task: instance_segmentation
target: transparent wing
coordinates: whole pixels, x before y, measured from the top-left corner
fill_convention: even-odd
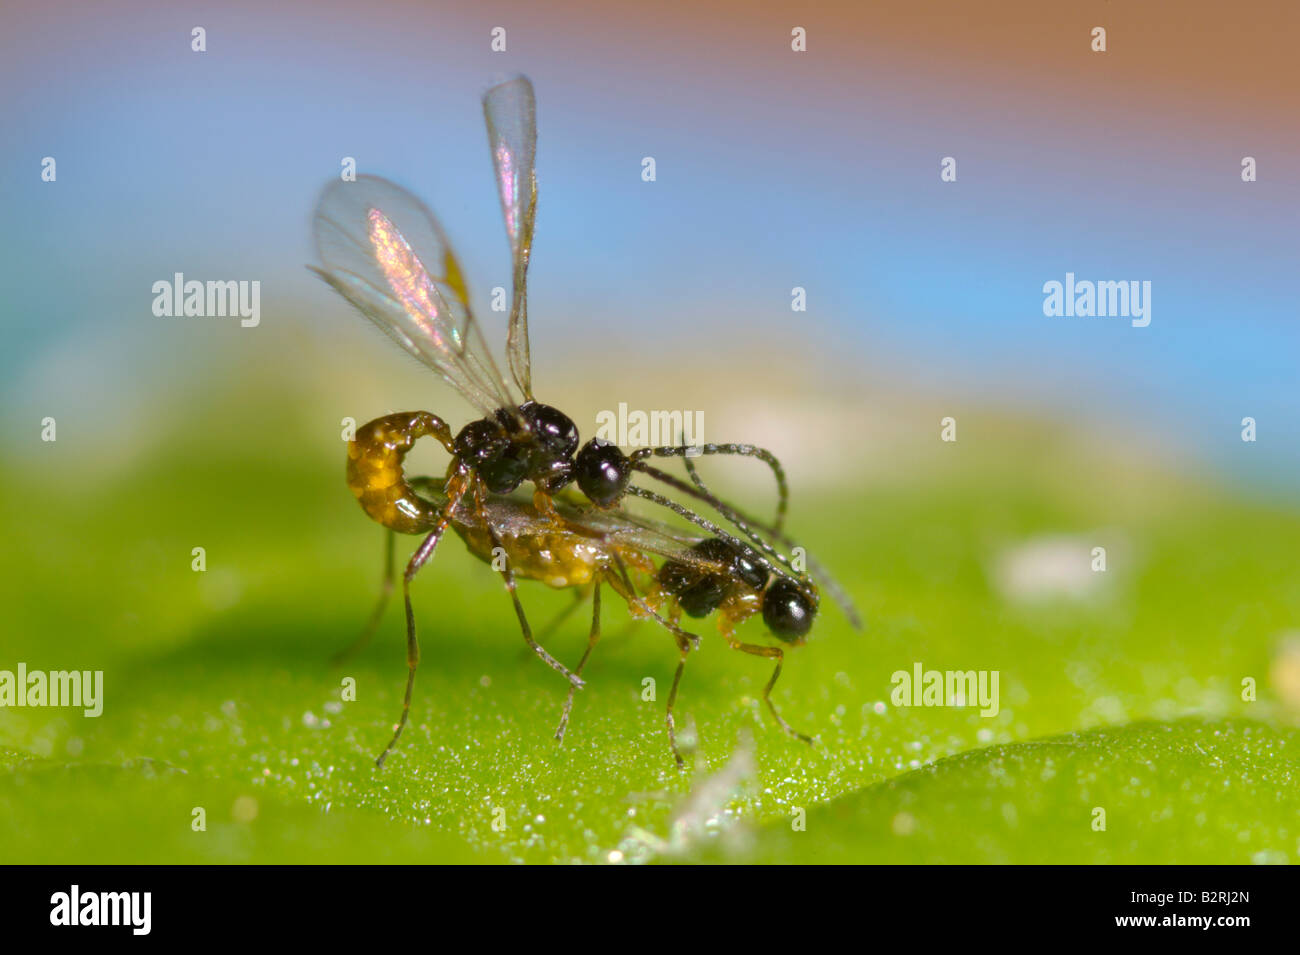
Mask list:
[[[527,322],[526,277],[533,236],[537,193],[535,172],[536,136],[535,98],[532,83],[525,77],[519,76],[488,90],[483,101],[488,136],[513,264],[513,291],[507,345],[509,366],[515,382],[527,399],[532,399],[529,338]]]
[[[600,510],[578,503],[566,493],[554,498],[554,503],[572,533],[625,549],[676,560],[694,566],[707,573],[723,574],[731,572],[727,565],[702,555],[693,548],[704,536],[621,510]],[[531,495],[518,493],[510,496],[491,496],[484,504],[487,521],[502,538],[513,540],[532,538],[550,539],[556,532],[551,517],[539,515],[533,506]],[[445,507],[448,501],[444,478],[414,477],[409,481],[427,501],[439,508]],[[481,528],[477,505],[462,499],[452,513],[452,520],[464,528]]]
[[[324,190],[313,219],[317,253],[324,267],[312,269],[409,353],[434,369],[484,414],[517,405],[496,366],[471,311],[462,270],[439,222],[415,196],[385,179],[363,175],[354,182],[335,181]]]
[[[622,548],[672,559],[694,566],[707,573],[730,573],[730,567],[720,561],[704,556],[693,548],[707,537],[692,530],[685,530],[623,509],[603,510],[557,498],[554,503],[570,528]]]

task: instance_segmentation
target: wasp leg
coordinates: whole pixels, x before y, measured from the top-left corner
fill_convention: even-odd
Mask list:
[[[685,643],[692,649],[698,647],[700,640],[699,636],[684,630],[673,620],[663,616],[650,606],[637,592],[622,558],[614,552],[614,561],[621,574],[607,574],[605,578],[611,586],[629,605],[629,609],[634,616],[643,618],[647,617],[652,618],[672,634],[679,646]]]
[[[699,637],[682,629],[677,623],[664,617],[649,607],[637,593],[622,557],[615,551],[612,556],[620,575],[608,574],[607,578],[615,590],[628,603],[630,608],[644,616],[652,617],[673,635],[678,647],[680,657],[667,703],[666,722],[671,750],[679,769],[685,768],[685,762],[677,748],[673,710],[685,662],[689,652],[699,645]]]
[[[392,529],[386,529],[386,553],[384,574],[382,579],[380,595],[364,628],[358,637],[349,645],[336,653],[332,659],[332,664],[338,666],[368,645],[378,627],[394,588],[394,577],[396,534]]]
[[[382,766],[386,757],[396,744],[408,719],[415,675],[419,660],[420,654],[410,594],[410,584],[418,570],[429,561],[449,523],[450,516],[458,505],[466,489],[463,481],[450,494],[447,504],[438,517],[433,528],[409,560],[403,576],[403,588],[406,624],[408,675],[405,688],[402,712],[392,738],[376,760],[376,766]]]
[[[395,745],[408,719],[415,675],[420,657],[420,653],[410,596],[410,584],[415,574],[431,557],[446,526],[444,522],[430,532],[410,559],[403,576],[403,586],[406,622],[408,676],[405,688],[402,711],[391,740],[375,761],[377,766],[382,766],[384,760]]]
[[[676,740],[673,710],[681,677],[690,647],[687,643],[679,646],[680,656],[667,702],[666,715],[666,722],[671,751],[679,769],[685,769],[685,762],[678,749]]]
[[[749,644],[729,639],[729,645],[734,649],[757,656],[776,659],[776,665],[772,675],[763,689],[763,698],[776,722],[790,736],[811,745],[813,741],[811,737],[792,728],[780,714],[771,698],[771,692],[782,670],[784,659],[783,648]]]
[[[579,663],[574,671],[575,676],[580,675],[592,651],[600,636],[600,584],[598,579],[593,594],[593,611],[591,627],[587,647]],[[571,685],[568,694],[562,713],[561,719],[555,733],[555,739],[562,743],[576,693],[576,687]]]
[[[501,572],[515,609],[525,641],[531,650],[549,666],[565,677],[573,687],[580,688],[585,684],[581,679],[548,653],[534,638],[517,592],[517,586],[514,574],[507,556],[502,563]],[[487,530],[495,553],[506,554],[500,538],[487,518],[481,485],[475,484],[475,495],[477,516]]]
[[[539,489],[535,491],[532,500],[534,509],[542,516],[546,518],[556,527],[564,527],[563,519],[555,508],[552,496],[546,492]]]

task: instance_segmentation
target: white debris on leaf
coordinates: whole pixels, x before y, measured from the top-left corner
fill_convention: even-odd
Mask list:
[[[619,859],[646,861],[649,855],[683,855],[708,839],[725,838],[730,848],[742,837],[735,817],[728,807],[729,800],[756,774],[752,737],[745,732],[736,750],[721,769],[697,782],[670,818],[668,838],[662,838],[640,827],[634,828],[620,846]]]

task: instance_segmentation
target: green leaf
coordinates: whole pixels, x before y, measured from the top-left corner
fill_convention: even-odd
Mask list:
[[[1145,723],[984,748],[953,756],[807,811],[805,816],[767,825],[729,854],[713,846],[695,855],[695,861],[933,863],[1102,863],[1106,864],[1285,863],[1300,859],[1300,734],[1246,721]]]
[[[666,744],[663,707],[678,656],[669,637],[606,596],[603,627],[563,747],[552,738],[565,696],[564,681],[527,652],[498,577],[450,538],[412,587],[423,651],[409,726],[383,769],[373,765],[399,713],[406,668],[400,607],[390,606],[372,646],[341,669],[328,661],[360,631],[379,586],[383,537],[343,487],[339,417],[365,407],[379,413],[428,390],[425,375],[361,396],[350,359],[314,383],[232,365],[144,419],[113,420],[100,432],[78,417],[61,417],[58,442],[6,457],[0,504],[7,539],[0,566],[9,587],[0,669],[102,669],[105,701],[98,719],[72,709],[0,708],[0,843],[11,860],[268,862],[455,859],[589,862],[697,858],[718,832],[754,831],[756,857],[806,862],[838,852],[889,860],[1294,861],[1296,654],[1284,636],[1300,622],[1300,580],[1293,567],[1300,517],[1292,506],[1201,483],[1123,448],[1110,453],[1055,425],[971,416],[960,445],[937,450],[929,431],[865,469],[852,461],[839,482],[815,484],[796,468],[790,529],[839,576],[868,619],[859,634],[826,599],[810,643],[790,654],[773,696],[787,720],[819,741],[809,748],[779,732],[761,703],[771,663],[728,650],[707,621],[694,622],[704,642],[685,667],[677,716],[693,767],[678,773]],[[1016,596],[999,577],[1005,555],[1057,535],[1108,547],[1108,567],[1075,593]],[[1001,701],[995,716],[971,707],[895,706],[893,676],[915,667],[999,672]],[[742,481],[750,462],[708,468],[709,483],[763,509],[771,486]],[[588,621],[582,610],[546,639],[547,649],[572,666],[586,648]],[[572,598],[527,581],[520,595],[537,630]],[[298,339],[266,337],[267,354],[296,354]],[[788,833],[793,807],[809,810],[807,832]],[[1107,809],[1107,832],[1091,831],[1092,807]],[[193,547],[206,548],[207,571],[191,570]],[[342,700],[342,679],[356,680],[357,701]],[[207,830],[192,830],[194,807],[206,809]],[[741,636],[765,639],[757,620]]]

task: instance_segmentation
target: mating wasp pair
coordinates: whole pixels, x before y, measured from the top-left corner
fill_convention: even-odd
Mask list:
[[[782,530],[789,489],[777,458],[761,448],[737,443],[643,448],[629,452],[595,439],[583,443],[572,419],[533,396],[526,302],[526,282],[537,204],[535,99],[531,83],[522,75],[489,89],[483,100],[489,142],[513,263],[513,288],[506,352],[513,389],[499,371],[471,310],[464,274],[440,223],[417,198],[389,181],[367,175],[329,185],[318,203],[314,219],[315,243],[323,268],[312,269],[406,351],[437,372],[483,415],[454,433],[443,419],[427,411],[392,413],[363,425],[348,446],[347,484],[368,515],[388,529],[387,568],[381,598],[359,643],[371,636],[393,587],[395,534],[423,535],[403,574],[408,672],[400,720],[376,763],[382,765],[406,725],[420,653],[409,585],[451,528],[472,552],[500,570],[529,649],[570,683],[556,738],[562,740],[583,668],[599,636],[601,587],[608,586],[635,616],[654,620],[671,634],[680,656],[666,707],[671,750],[680,766],[672,713],[685,661],[699,638],[680,627],[680,617],[718,615],[719,628],[732,648],[777,661],[762,695],[776,720],[788,734],[809,742],[782,719],[769,695],[781,671],[785,647],[803,644],[818,610],[819,591],[804,566],[815,571],[857,625],[852,606],[817,566],[787,556],[802,553]],[[593,614],[587,650],[572,671],[536,641],[516,590],[520,577],[592,597]],[[701,479],[692,460],[709,454],[756,457],[771,468],[779,488],[779,505],[774,523],[760,522],[715,497]],[[450,454],[443,478],[407,476],[403,458],[421,437],[432,437]],[[734,635],[736,624],[758,613],[781,645],[747,644]],[[693,524],[690,532],[633,512],[623,505],[632,496]],[[684,457],[689,483],[650,464],[650,458]],[[696,504],[697,510],[639,483],[637,478],[655,481]]]

